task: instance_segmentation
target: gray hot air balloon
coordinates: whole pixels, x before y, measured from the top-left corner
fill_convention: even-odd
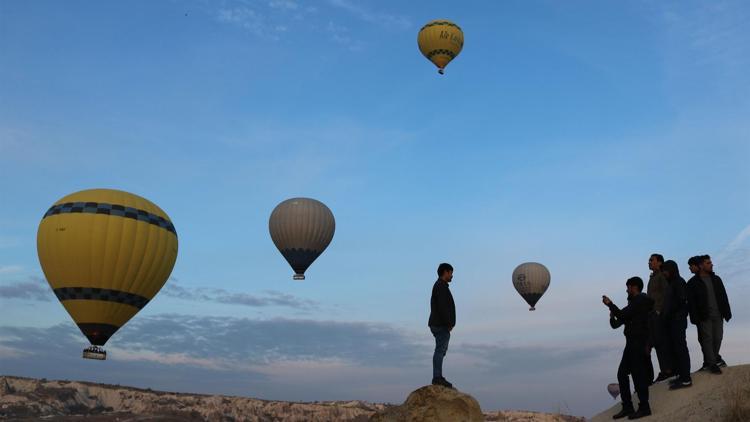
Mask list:
[[[535,311],[535,305],[547,289],[550,283],[550,274],[548,270],[544,265],[534,262],[528,262],[519,265],[513,272],[512,277],[514,286],[518,292],[530,306],[530,311]]]
[[[330,243],[333,237],[335,229],[335,219],[329,208],[321,202],[311,198],[293,198],[284,201],[277,205],[271,214],[269,222],[269,229],[272,240],[276,246],[295,272],[293,279],[298,280],[305,280],[304,272],[326,248]]]
[[[620,392],[620,388],[618,383],[610,383],[612,384],[608,384],[607,389],[608,393],[613,397],[614,400],[618,396]]]

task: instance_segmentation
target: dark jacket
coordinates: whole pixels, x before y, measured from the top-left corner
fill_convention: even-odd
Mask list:
[[[649,343],[649,318],[654,306],[654,300],[650,298],[644,293],[639,294],[628,298],[628,305],[621,310],[612,302],[608,306],[612,314],[610,321],[611,327],[615,329],[625,324],[624,333],[627,340],[642,343]]]
[[[433,286],[431,298],[431,310],[428,325],[432,327],[454,327],[456,320],[455,304],[447,282],[438,279]]]
[[[686,320],[688,313],[687,286],[685,281],[682,277],[678,276],[668,281],[668,285],[664,297],[663,309],[661,315],[664,320]]]
[[[647,287],[646,294],[654,300],[654,310],[660,314],[663,310],[664,302],[668,283],[660,271],[655,271],[650,275]]]
[[[704,321],[708,318],[708,302],[706,286],[700,276],[696,274],[687,283],[687,291],[690,320],[692,324],[697,325],[699,322]],[[715,274],[711,275],[715,296],[721,317],[728,322],[732,318],[731,310],[725,288],[721,279]]]

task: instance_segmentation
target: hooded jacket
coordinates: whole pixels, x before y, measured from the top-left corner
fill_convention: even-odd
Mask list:
[[[687,319],[688,311],[687,286],[685,281],[680,275],[666,281],[669,283],[665,292],[663,309],[661,315],[666,320],[683,320]]]

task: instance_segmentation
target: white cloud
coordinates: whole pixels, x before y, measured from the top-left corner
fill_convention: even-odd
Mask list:
[[[329,0],[329,4],[347,11],[356,17],[369,23],[377,24],[401,30],[409,29],[411,26],[409,19],[404,16],[373,11],[348,0]]]
[[[0,265],[0,275],[5,274],[11,274],[18,273],[22,271],[23,271],[23,267],[19,265]]]
[[[268,3],[271,8],[275,9],[288,10],[298,10],[299,6],[296,1],[290,0],[272,0]]]
[[[228,9],[220,9],[218,13],[218,21],[237,25],[254,33],[257,35],[264,35],[266,29],[265,18],[260,14],[254,10],[247,7],[238,7],[240,8]]]
[[[209,369],[220,370],[228,369],[232,366],[226,362],[216,358],[202,358],[192,357],[182,353],[161,353],[157,351],[138,349],[114,348],[117,360],[128,361],[145,361],[158,363],[168,365],[186,365]]]

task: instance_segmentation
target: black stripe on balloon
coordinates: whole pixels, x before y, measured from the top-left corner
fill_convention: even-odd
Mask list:
[[[437,22],[432,22],[427,24],[421,28],[419,32],[420,32],[429,27],[436,26],[449,26],[454,27],[460,30],[462,29],[457,25],[451,22],[445,21],[435,21]]]
[[[66,203],[54,205],[45,213],[43,219],[50,216],[59,214],[76,213],[107,214],[107,215],[123,217],[145,222],[163,228],[176,235],[176,231],[174,225],[168,220],[162,217],[143,210],[116,204],[89,202],[70,202]]]
[[[66,287],[54,289],[54,293],[60,301],[71,300],[94,300],[114,302],[129,305],[141,309],[149,302],[148,298],[131,293],[108,289],[85,287]]]
[[[322,253],[319,251],[315,251],[307,249],[285,249],[280,251],[292,268],[297,274],[303,274],[306,270],[317,258]]]
[[[81,331],[89,340],[92,345],[103,346],[108,340],[120,327],[111,324],[93,323],[79,323],[78,326]]]
[[[524,299],[530,306],[534,307],[538,301],[542,296],[542,294],[538,293],[526,293],[521,295]]]
[[[432,56],[441,55],[447,55],[453,59],[456,56],[455,53],[449,50],[443,49],[436,49],[429,52],[425,55],[428,59],[434,57]]]

